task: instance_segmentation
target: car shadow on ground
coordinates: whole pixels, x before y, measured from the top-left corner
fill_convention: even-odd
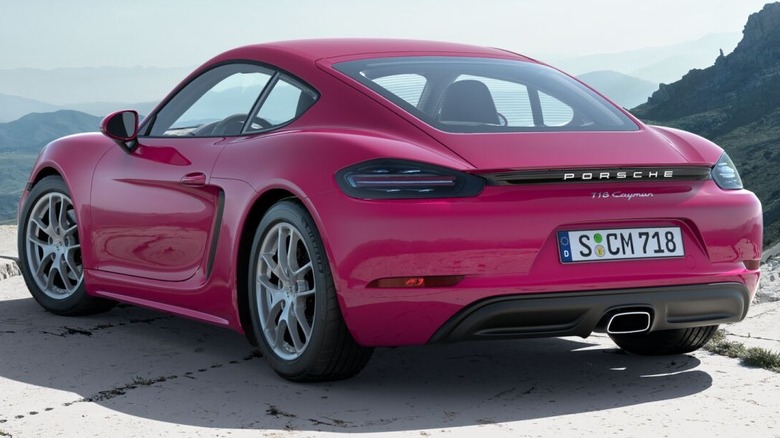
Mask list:
[[[693,356],[643,357],[625,354],[605,343],[603,336],[595,341],[567,338],[451,344],[376,350],[372,361],[358,377],[344,381],[301,385],[284,381],[273,373],[240,335],[226,330],[130,306],[122,306],[102,315],[74,318],[59,317],[44,312],[31,298],[0,301],[0,378],[27,384],[24,399],[7,393],[0,397],[0,421],[11,422],[34,413],[70,409],[80,403],[97,403],[120,414],[166,422],[216,428],[376,432],[444,428],[525,420],[604,410],[685,397],[704,391],[712,385],[711,375],[699,369],[700,361]]]

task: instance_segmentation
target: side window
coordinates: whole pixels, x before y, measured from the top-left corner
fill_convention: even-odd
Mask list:
[[[413,106],[417,107],[421,96],[427,82],[424,76],[417,74],[398,74],[381,77],[372,80],[383,88],[396,95]]]
[[[256,117],[254,117],[247,131],[251,132],[284,124],[292,120],[300,115],[314,103],[316,96],[313,92],[301,86],[297,85],[294,81],[282,76],[275,83],[265,99],[262,103]]]
[[[187,85],[157,113],[148,135],[155,136],[224,136],[240,134],[245,121],[262,92],[272,77],[273,72],[259,66],[248,64],[230,64],[214,68],[204,73]]]

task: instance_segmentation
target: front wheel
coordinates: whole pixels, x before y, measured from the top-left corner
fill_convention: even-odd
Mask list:
[[[629,352],[642,355],[674,355],[692,352],[702,347],[712,338],[718,327],[718,325],[712,326],[694,327],[688,328],[657,331],[643,334],[610,334],[611,339],[622,349]]]
[[[276,373],[289,380],[298,381],[321,381],[348,378],[358,373],[370,359],[372,349],[359,346],[349,332],[341,314],[328,262],[313,219],[300,204],[290,201],[282,201],[271,208],[262,219],[254,236],[249,266],[249,297],[255,335],[267,360]]]
[[[69,192],[62,178],[58,176],[48,176],[37,183],[31,190],[23,207],[18,238],[18,244],[20,267],[25,282],[35,300],[48,311],[60,315],[78,315],[98,313],[110,309],[114,303],[107,300],[88,296],[84,284],[84,270],[81,253],[81,245],[76,214]]]

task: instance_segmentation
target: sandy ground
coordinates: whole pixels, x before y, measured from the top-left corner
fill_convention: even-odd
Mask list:
[[[240,335],[223,329],[130,306],[122,306],[99,316],[68,318],[46,314],[29,295],[19,275],[0,281],[0,436],[27,437],[129,437],[174,436],[190,437],[327,436],[354,434],[369,436],[529,436],[723,436],[780,437],[780,373],[745,367],[735,360],[703,352],[673,357],[641,357],[620,353],[606,336],[460,344],[377,350],[366,370],[351,380],[324,384],[293,384],[276,377]],[[780,351],[779,302],[769,299],[752,307],[748,320],[726,327],[730,337]],[[5,234],[0,226],[0,249]]]
[[[8,256],[17,257],[17,227],[15,226],[0,225],[0,256]]]

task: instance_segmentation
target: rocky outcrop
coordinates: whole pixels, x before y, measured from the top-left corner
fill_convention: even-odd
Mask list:
[[[661,86],[646,103],[632,110],[636,116],[650,123],[676,127],[697,133],[714,141],[726,150],[738,166],[746,186],[758,195],[764,205],[765,246],[780,241],[780,178],[780,2],[766,4],[762,10],[750,16],[743,31],[743,38],[731,54],[716,56],[712,67],[692,70],[677,82]]]
[[[21,275],[19,268],[16,262],[10,259],[4,259],[0,258],[0,281],[13,276]]]
[[[743,32],[743,38],[733,52],[725,56],[721,53],[715,60],[714,65],[706,69],[693,69],[680,80],[672,84],[662,85],[658,91],[651,96],[648,102],[634,109],[634,113],[640,117],[659,122],[672,121],[702,113],[717,112],[722,117],[711,117],[692,127],[698,132],[711,137],[721,135],[775,110],[780,106],[780,3],[766,4],[761,11],[750,16]]]

